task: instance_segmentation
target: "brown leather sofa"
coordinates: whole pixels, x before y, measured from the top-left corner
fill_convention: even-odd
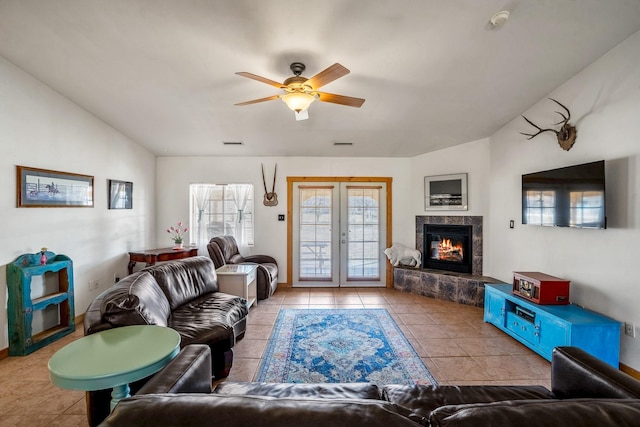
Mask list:
[[[233,236],[219,236],[211,239],[207,246],[209,254],[214,263],[216,269],[228,264],[234,264],[251,263],[258,264],[257,271],[257,296],[258,300],[263,300],[268,298],[276,291],[278,283],[278,266],[276,261],[273,257],[266,255],[253,255],[245,257],[240,254],[236,240]]]
[[[244,298],[219,292],[214,264],[208,257],[200,256],[154,265],[128,276],[98,296],[89,306],[84,317],[84,331],[86,335],[121,326],[146,324],[164,326],[175,329],[181,336],[181,348],[193,344],[205,344],[211,353],[209,368],[215,378],[224,378],[229,374],[233,361],[232,348],[237,340],[243,336],[246,330],[246,317],[248,312]],[[89,423],[95,426],[109,414],[110,389],[87,392],[87,407]],[[147,381],[145,379],[130,385],[134,392]]]
[[[576,347],[558,347],[553,352],[551,390],[538,386],[458,386],[390,385],[379,388],[372,384],[281,384],[222,382],[213,391],[209,382],[209,349],[204,346],[189,346],[144,386],[135,396],[122,400],[101,426],[105,427],[128,426],[190,426],[223,425],[229,427],[257,425],[264,426],[295,426],[316,427],[339,426],[430,426],[434,427],[491,426],[535,427],[544,426],[583,427],[594,426],[637,427],[640,422],[640,382]]]

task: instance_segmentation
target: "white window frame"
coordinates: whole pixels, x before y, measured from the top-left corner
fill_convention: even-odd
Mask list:
[[[197,242],[198,247],[205,247],[211,238],[226,235],[232,235],[238,242],[239,246],[254,246],[254,230],[254,184],[238,183],[214,184],[190,184],[190,242]],[[246,242],[242,245],[238,238],[238,213],[233,198],[233,185],[251,185],[247,203],[242,215],[242,225]],[[200,214],[195,195],[195,187],[205,185],[210,188],[208,196],[205,202],[202,217],[204,231],[200,231],[200,225],[198,221]],[[223,229],[218,229],[221,223]]]

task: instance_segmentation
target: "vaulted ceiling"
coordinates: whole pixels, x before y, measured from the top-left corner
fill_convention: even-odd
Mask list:
[[[366,156],[401,157],[412,156],[487,137],[640,28],[640,0],[327,0],[311,2],[279,0],[0,0],[0,55],[110,125],[158,155],[301,156]],[[280,93],[277,88],[234,74],[243,70],[280,82],[292,75],[288,65],[297,61],[305,63],[307,78],[337,62],[351,69],[351,73],[321,88],[329,92],[367,99],[361,109],[316,101],[309,107],[309,120],[298,121],[282,101],[276,100],[240,107],[233,104]],[[488,19],[501,9],[511,12],[507,23],[492,29]],[[225,146],[222,141],[243,142],[241,146]]]

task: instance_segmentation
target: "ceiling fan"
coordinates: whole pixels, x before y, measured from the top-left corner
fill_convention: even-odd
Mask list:
[[[344,105],[354,107],[359,107],[364,103],[365,99],[317,91],[323,86],[335,80],[348,74],[350,71],[339,63],[334,64],[309,79],[301,75],[306,68],[304,64],[299,62],[294,62],[289,66],[294,75],[288,78],[282,83],[247,72],[238,72],[235,74],[265,83],[283,90],[282,94],[276,95],[235,104],[241,106],[278,99],[282,99],[287,105],[292,110],[296,113],[296,120],[302,120],[308,118],[307,109],[313,101],[317,99],[321,101]]]

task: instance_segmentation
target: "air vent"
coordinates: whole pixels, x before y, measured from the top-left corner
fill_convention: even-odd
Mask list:
[[[333,145],[336,146],[353,146],[353,143],[349,142],[334,142]]]
[[[223,141],[223,145],[234,146],[239,146],[244,145],[244,142],[242,141]]]

